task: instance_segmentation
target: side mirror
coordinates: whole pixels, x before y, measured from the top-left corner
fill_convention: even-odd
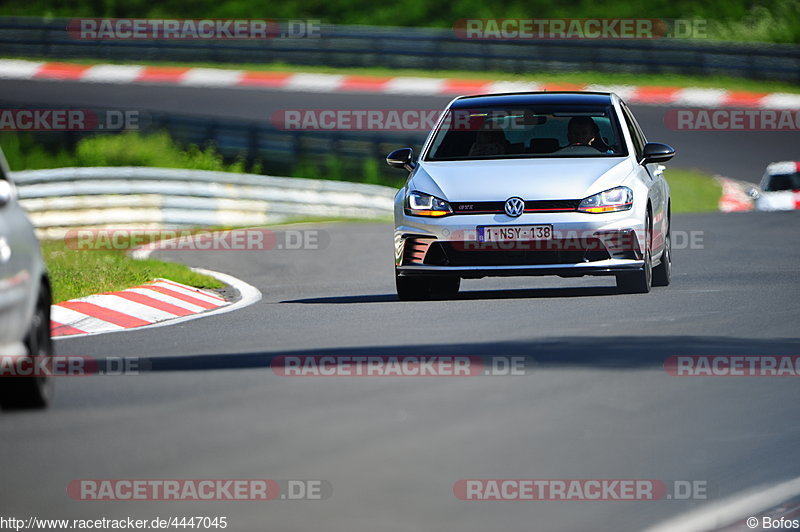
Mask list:
[[[0,179],[0,207],[4,207],[4,206],[12,201],[14,196],[14,188],[12,184],[4,179]]]
[[[758,200],[761,196],[761,192],[758,186],[748,186],[745,191],[748,196],[754,200]]]
[[[657,143],[648,143],[644,146],[642,159],[641,163],[645,164],[650,163],[656,163],[665,162],[671,159],[675,154],[675,150],[671,147],[665,144]]]
[[[395,168],[404,168],[410,172],[415,168],[415,164],[413,160],[413,150],[410,148],[402,148],[392,152],[386,157],[386,161],[389,166]]]

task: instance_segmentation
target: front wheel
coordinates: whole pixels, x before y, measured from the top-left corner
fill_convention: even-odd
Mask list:
[[[52,396],[54,387],[52,377],[42,375],[27,377],[8,377],[0,386],[0,403],[4,409],[43,408],[47,406]],[[48,286],[42,282],[33,317],[24,341],[29,357],[33,359],[53,357],[53,346],[50,334],[50,312],[51,298]],[[51,366],[48,361],[47,367]]]
[[[665,239],[665,248],[662,255],[660,264],[653,269],[653,274],[652,285],[660,287],[669,285],[671,281],[672,262],[671,251],[671,233],[668,229]]]
[[[619,291],[623,293],[633,294],[634,293],[649,293],[651,289],[653,276],[652,259],[652,254],[651,250],[652,246],[652,223],[649,211],[646,223],[646,231],[644,251],[644,265],[642,269],[632,272],[621,273],[616,275],[616,284]]]
[[[651,254],[648,249],[645,253],[645,266],[640,270],[630,273],[616,274],[616,285],[620,292],[629,294],[640,293],[649,293],[652,285],[652,277]]]
[[[441,278],[434,278],[432,281],[432,293],[436,296],[447,298],[454,297],[459,292],[461,280],[459,277],[445,277]]]

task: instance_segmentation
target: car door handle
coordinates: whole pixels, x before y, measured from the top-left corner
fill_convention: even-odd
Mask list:
[[[667,168],[663,165],[657,165],[653,175],[656,177],[660,177],[663,175],[663,171]]]

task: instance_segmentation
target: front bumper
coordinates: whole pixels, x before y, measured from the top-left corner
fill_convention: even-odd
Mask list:
[[[457,275],[462,278],[470,278],[520,276],[534,276],[557,275],[563,277],[578,277],[586,275],[613,275],[642,269],[644,265],[644,260],[618,259],[609,259],[588,263],[541,265],[466,266],[442,266],[410,265],[397,267],[397,273],[401,276],[412,276],[429,275],[433,276],[452,275]]]
[[[596,214],[574,212],[560,213],[528,213],[516,218],[496,214],[478,215],[456,215],[435,219],[402,215],[397,218],[395,233],[395,264],[399,276],[435,275],[456,275],[463,278],[476,278],[490,276],[526,276],[555,275],[566,277],[589,275],[610,275],[638,270],[644,266],[642,249],[644,222],[634,210],[616,213]],[[477,242],[477,228],[481,226],[541,225],[552,225],[553,239],[546,241],[510,241],[499,243]]]

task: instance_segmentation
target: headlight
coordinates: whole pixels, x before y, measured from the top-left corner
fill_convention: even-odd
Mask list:
[[[409,194],[406,199],[406,205],[405,212],[409,215],[439,217],[452,214],[452,210],[448,202],[424,193],[414,191]]]
[[[590,213],[602,213],[622,211],[632,209],[633,193],[631,189],[627,187],[621,186],[593,195],[582,200],[578,207],[578,211]]]

